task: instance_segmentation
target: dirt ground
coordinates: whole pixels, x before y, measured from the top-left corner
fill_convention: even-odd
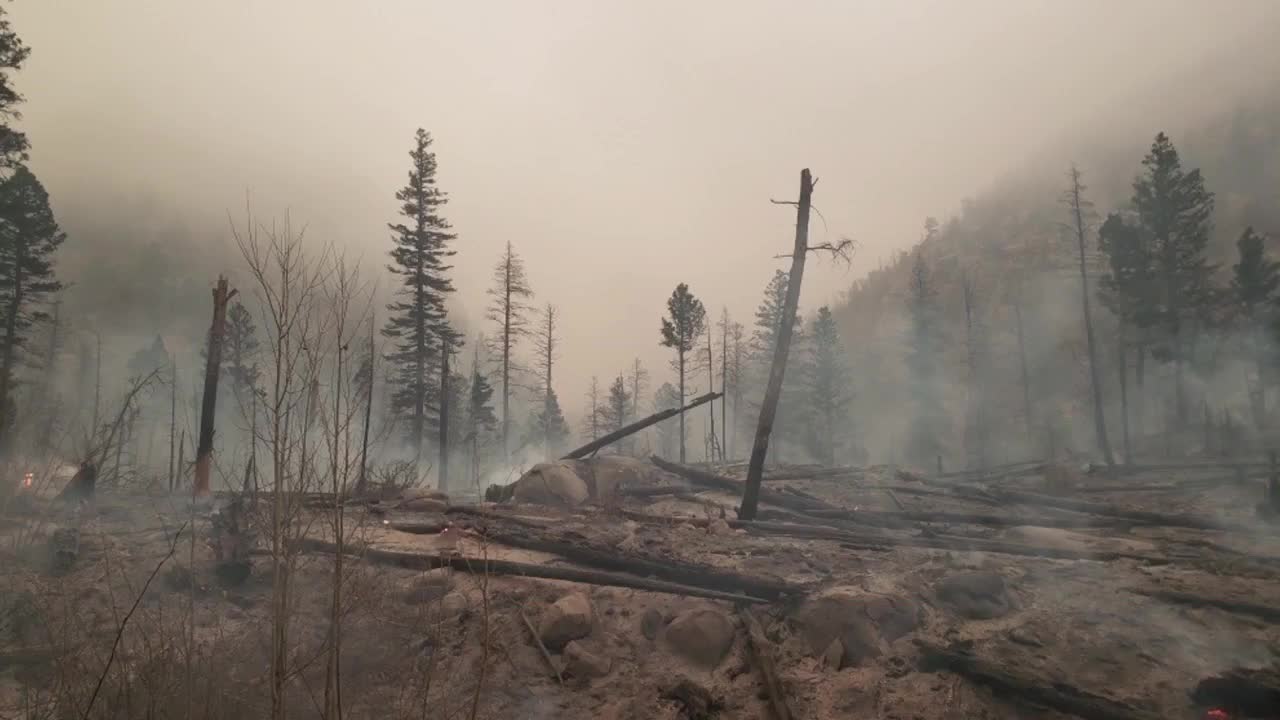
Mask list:
[[[1023,694],[922,663],[926,647],[959,648],[1006,672],[1107,698],[1141,718],[1203,718],[1190,693],[1202,679],[1238,667],[1265,667],[1280,660],[1280,622],[1251,614],[1170,602],[1160,592],[1184,593],[1280,609],[1280,532],[1254,515],[1263,480],[1221,480],[1222,469],[1168,469],[1127,476],[1037,471],[986,480],[927,478],[885,467],[766,483],[769,488],[851,511],[853,519],[805,522],[877,537],[878,543],[809,538],[730,526],[737,497],[662,474],[658,483],[686,488],[680,493],[559,507],[512,503],[482,506],[489,515],[355,508],[345,513],[351,547],[573,567],[557,554],[505,546],[490,531],[506,528],[658,562],[693,564],[787,582],[799,593],[751,608],[764,627],[782,690],[794,718],[1070,718]],[[732,603],[629,588],[447,569],[411,570],[349,557],[344,563],[338,644],[331,638],[334,556],[304,551],[288,576],[289,602],[287,703],[290,717],[322,717],[330,647],[340,644],[341,705],[347,718],[589,718],[593,719],[773,718],[740,615]],[[0,718],[123,717],[265,718],[271,706],[272,562],[260,548],[248,581],[228,587],[219,582],[207,538],[211,509],[194,510],[181,498],[102,491],[93,506],[77,513],[39,499],[0,518]],[[983,495],[1019,489],[1132,509],[1208,517],[1225,529],[1171,527],[1107,518],[1102,527],[1051,527],[1099,517],[1030,502],[992,502]],[[556,602],[576,592],[588,599],[588,619],[567,646],[544,657],[536,642],[557,614]],[[81,527],[78,556],[65,572],[50,569],[49,543],[58,527]],[[979,539],[1057,549],[1091,559],[1037,557],[970,548]],[[912,519],[922,512],[971,513],[1006,519],[981,523]],[[325,510],[312,509],[306,518],[315,537],[332,537]],[[452,522],[445,534],[402,532],[395,525]],[[797,526],[800,521],[766,505],[768,519]],[[781,469],[773,474],[818,474],[818,468]],[[714,469],[740,478],[741,467]],[[689,691],[712,706],[701,710]],[[943,547],[902,545],[921,540]]]

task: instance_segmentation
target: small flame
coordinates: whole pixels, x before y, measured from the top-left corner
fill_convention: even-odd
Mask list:
[[[1211,708],[1204,713],[1203,720],[1231,720],[1231,716],[1225,709],[1219,708]]]
[[[23,483],[23,487],[29,488],[33,486],[33,478],[34,474],[31,472],[29,472],[24,475]]]

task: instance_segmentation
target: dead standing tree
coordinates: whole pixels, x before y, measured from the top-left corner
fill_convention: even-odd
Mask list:
[[[223,336],[225,329],[227,303],[238,291],[229,288],[227,278],[219,276],[216,287],[212,290],[213,300],[213,316],[209,335],[205,377],[201,411],[201,419],[196,456],[194,491],[196,496],[206,496],[210,493],[209,484],[210,463],[213,447],[215,412]]]
[[[742,502],[738,512],[740,520],[753,520],[757,512],[765,459],[782,388],[798,305],[806,254],[814,250],[825,250],[839,256],[846,256],[852,244],[850,240],[843,240],[837,245],[826,244],[815,246],[808,245],[808,230],[812,191],[815,184],[808,168],[801,170],[799,201],[771,201],[777,204],[794,204],[797,208],[795,243],[791,255],[792,265],[789,275],[784,309],[779,329],[765,394],[754,440]]]

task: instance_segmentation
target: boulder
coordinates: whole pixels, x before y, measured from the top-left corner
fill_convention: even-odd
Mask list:
[[[576,468],[579,475],[587,484],[592,498],[605,499],[616,496],[620,488],[651,487],[668,484],[667,474],[648,461],[624,455],[603,455],[593,458],[577,461]]]
[[[841,669],[844,656],[844,648],[842,642],[838,639],[833,639],[822,655],[822,660],[823,666],[829,669],[837,671]]]
[[[397,504],[397,509],[406,511],[443,513],[448,507],[448,495],[438,491],[412,488],[402,492]]]
[[[566,461],[537,464],[514,483],[513,497],[516,502],[550,505],[575,506],[585,502],[590,496],[587,484],[577,473],[573,463]]]
[[[679,614],[666,627],[662,633],[663,644],[674,653],[698,665],[711,669],[719,664],[732,645],[735,632],[733,621],[724,613],[713,609],[696,609]]]
[[[1002,575],[992,572],[967,572],[950,576],[940,581],[934,589],[939,602],[961,617],[969,619],[980,620],[992,619],[1002,617],[1013,609],[1013,602],[1007,590],[1005,579]]]
[[[590,650],[581,642],[575,640],[567,643],[564,648],[563,653],[565,664],[565,669],[574,677],[584,679],[602,677],[610,673],[612,662],[608,657]]]
[[[833,642],[838,640],[841,651],[838,666],[843,667],[856,665],[883,652],[882,643],[892,642],[919,627],[920,609],[917,603],[904,597],[865,593],[855,588],[835,588],[805,602],[797,616],[801,634],[814,654],[825,658],[828,653],[834,654]],[[825,661],[835,665],[835,657]]]
[[[446,593],[440,601],[440,609],[442,614],[448,616],[456,615],[468,610],[470,607],[470,602],[466,596],[462,593],[455,591]]]
[[[586,596],[579,593],[574,593],[561,598],[551,605],[541,618],[538,629],[539,637],[547,648],[558,651],[564,648],[570,641],[583,638],[590,634],[592,626],[592,606]]]

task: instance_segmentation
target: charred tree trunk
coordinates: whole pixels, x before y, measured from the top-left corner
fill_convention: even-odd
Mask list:
[[[788,354],[790,349],[808,245],[808,227],[813,184],[810,172],[807,168],[801,171],[795,239],[784,307],[768,381],[749,462],[748,473],[739,515],[742,520],[752,520],[756,517],[766,455],[784,379]]]
[[[1092,321],[1085,247],[1084,201],[1081,195],[1083,188],[1077,168],[1073,166],[1071,172],[1070,204],[1076,232],[1081,283],[1083,323],[1085,328],[1092,396],[1096,443],[1107,464],[1112,467],[1115,463],[1106,430],[1098,358]]]
[[[171,410],[169,444],[169,466],[168,481],[169,491],[173,492],[175,484],[176,418],[176,388],[177,384],[176,359],[171,358]]]
[[[362,433],[360,472],[357,482],[356,495],[362,494],[367,489],[368,463],[368,453],[373,400],[374,378],[375,347],[374,330],[375,324],[371,318],[370,327],[369,356],[369,374],[367,379],[366,396],[366,403]]]
[[[684,404],[685,406],[685,378],[686,374],[685,363],[685,353],[683,349],[678,349],[678,356],[679,388],[680,404],[681,408],[679,414],[679,457],[681,465],[686,462],[686,438],[685,415]]]
[[[711,442],[707,459],[713,462],[716,460],[716,455],[720,448],[718,448],[715,420],[715,408],[714,401],[708,405],[710,428],[710,434]],[[708,388],[714,391],[714,357],[712,343],[712,332],[709,325],[707,331],[708,375]],[[719,459],[723,460],[723,455],[721,454]]]
[[[213,316],[209,336],[205,379],[201,410],[201,419],[196,456],[196,464],[194,484],[194,495],[206,497],[209,493],[209,476],[214,434],[215,414],[223,335],[225,330],[226,311],[228,302],[237,292],[228,288],[228,280],[220,275],[213,291]]]
[[[1034,447],[1033,441],[1035,421],[1032,408],[1023,319],[1022,312],[1022,298],[1019,290],[1014,299],[1013,306],[1019,362],[1020,380],[1023,410],[1025,419],[1029,446]]]
[[[7,453],[13,421],[13,403],[10,397],[13,391],[13,379],[18,347],[17,329],[20,315],[25,298],[24,243],[18,243],[17,257],[13,258],[12,265],[14,273],[12,295],[6,311],[5,326],[5,335],[2,354],[0,358],[0,453]]]
[[[1124,328],[1122,324],[1119,331],[1118,354],[1118,366],[1121,410],[1121,425],[1124,461],[1126,465],[1131,465],[1133,461],[1130,434],[1130,428],[1127,386],[1127,367]]]
[[[448,423],[449,403],[449,358],[451,351],[449,339],[446,333],[442,340],[441,365],[441,393],[439,419],[439,461],[440,465],[438,486],[441,492],[446,492],[448,488],[449,454],[449,427]]]

